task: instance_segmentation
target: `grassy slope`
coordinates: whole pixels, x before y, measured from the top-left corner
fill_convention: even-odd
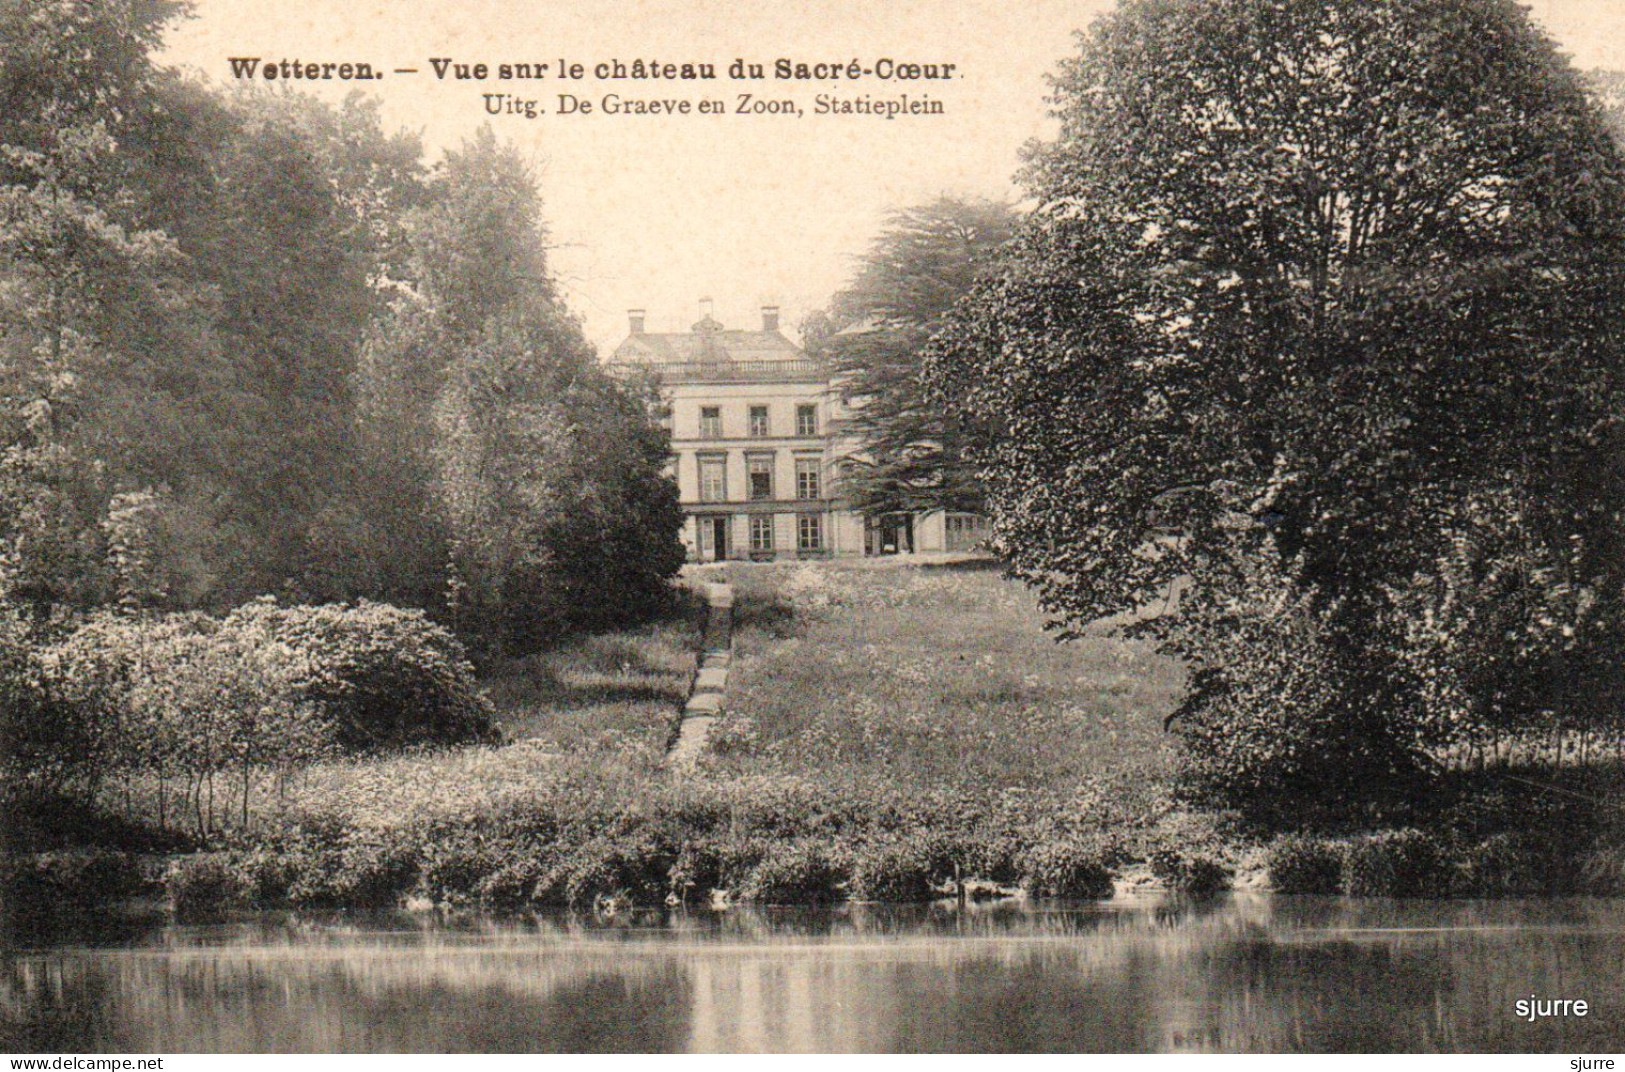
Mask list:
[[[701,611],[696,597],[686,593],[681,608],[662,620],[635,629],[576,638],[541,653],[505,663],[486,676],[484,683],[496,706],[502,731],[509,741],[527,741],[547,751],[562,753],[629,753],[656,760],[663,753],[676,710],[683,702],[694,673]]]
[[[1044,791],[1060,799],[1110,799],[1113,811],[1141,817],[1159,812],[1173,756],[1160,722],[1178,696],[1182,671],[1143,644],[1102,634],[1059,645],[1046,634],[1030,593],[981,562],[919,566],[893,562],[729,565],[738,596],[729,712],[698,777],[712,784],[763,775],[804,776],[816,783],[882,791],[934,788],[996,794],[1005,789]],[[370,824],[389,825],[412,815],[462,813],[578,778],[624,786],[628,802],[652,779],[693,672],[702,612],[692,594],[681,611],[641,628],[574,639],[553,649],[501,665],[486,677],[508,745],[347,759],[317,765],[295,779],[282,799],[266,785],[256,790],[251,828],[283,809],[336,812]],[[155,801],[136,793],[139,817],[155,818]]]
[[[1091,865],[1140,881],[1169,856],[1168,872],[1213,858],[1255,873],[1263,857],[1249,838],[1234,839],[1210,817],[1169,808],[1172,750],[1160,724],[1182,687],[1181,669],[1145,646],[1100,632],[1063,645],[1046,636],[1029,593],[983,566],[838,563],[728,566],[738,596],[730,710],[713,739],[714,750],[690,776],[658,769],[667,733],[689,680],[698,639],[699,608],[640,629],[586,638],[505,666],[489,680],[511,744],[322,763],[295,778],[284,796],[260,787],[248,830],[202,840],[213,847],[259,846],[228,856],[242,889],[281,874],[295,903],[372,904],[412,893],[455,903],[580,902],[632,888],[657,903],[680,872],[701,890],[714,881],[747,889],[759,872],[826,875],[833,860],[857,884],[864,867],[893,867],[892,878],[939,881],[946,859],[966,875],[1006,882]],[[1535,793],[1498,782],[1462,785],[1431,800],[1432,832],[1312,846],[1373,893],[1420,889],[1485,893],[1617,890],[1625,880],[1618,819],[1606,800]],[[220,863],[201,856],[189,861],[205,894]],[[151,801],[136,793],[133,820],[151,822]],[[37,849],[85,841],[62,831]],[[70,873],[61,883],[71,894],[82,881]]]
[[[1102,633],[1060,645],[1042,630],[1042,616],[1029,592],[984,562],[915,565],[893,562],[737,565],[728,568],[737,590],[735,661],[729,689],[729,715],[715,739],[726,765],[740,770],[765,766],[798,773],[880,775],[906,784],[1067,789],[1087,780],[1142,787],[1166,781],[1172,753],[1160,722],[1175,703],[1184,678],[1178,665],[1138,643]]]

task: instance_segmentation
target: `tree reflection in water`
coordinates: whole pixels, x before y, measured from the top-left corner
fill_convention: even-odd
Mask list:
[[[1613,1015],[1625,997],[1625,903],[1600,901],[1392,902],[1234,896],[1203,903],[1145,900],[1102,904],[954,906],[646,915],[605,923],[566,917],[390,916],[372,918],[265,915],[214,928],[153,927],[133,942],[68,944],[7,953],[0,975],[0,1046],[9,1050],[196,1051],[1021,1051],[1618,1050],[1625,1036]],[[1591,1001],[1593,1017],[1528,1023],[1514,1018],[1511,1002],[1530,993]]]

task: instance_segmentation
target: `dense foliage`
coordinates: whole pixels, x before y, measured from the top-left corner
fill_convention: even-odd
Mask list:
[[[362,366],[362,419],[372,456],[381,515],[398,527],[387,540],[415,578],[434,578],[444,569],[448,614],[460,633],[489,646],[523,649],[565,628],[602,625],[646,615],[666,598],[666,583],[682,562],[676,486],[664,477],[667,438],[648,416],[648,396],[605,375],[548,275],[545,240],[533,178],[524,162],[485,131],[448,155],[429,185],[427,203],[408,218],[406,268],[418,285],[394,299],[369,336]]]
[[[812,350],[829,361],[851,413],[849,430],[862,445],[842,466],[841,489],[856,509],[871,515],[933,510],[978,511],[983,497],[975,473],[963,455],[963,434],[955,415],[932,402],[920,375],[927,343],[956,304],[995,263],[995,254],[1010,237],[1017,219],[1014,209],[999,202],[945,198],[892,213],[847,286],[810,322],[807,341]]]
[[[286,682],[294,704],[311,706],[319,719],[331,726],[336,745],[347,750],[377,749],[424,743],[466,743],[491,737],[491,706],[478,689],[461,643],[419,612],[364,601],[354,606],[282,606],[267,598],[240,607],[222,621],[218,635],[241,637],[244,645],[255,653],[292,652],[300,658]]]
[[[374,103],[358,95],[336,108],[292,93],[214,91],[155,64],[151,55],[181,5],[153,0],[39,4],[0,2],[0,561],[5,595],[38,624],[115,603],[129,609],[221,611],[264,593],[314,602],[371,598],[427,609],[481,647],[534,648],[570,629],[640,616],[662,600],[680,558],[675,491],[662,476],[666,442],[638,394],[605,377],[550,277],[538,190],[527,165],[485,131],[430,169],[416,136],[384,132]]]
[[[1625,641],[1622,460],[1625,162],[1586,86],[1513,0],[1129,0],[1098,23],[1053,83],[1060,136],[1032,151],[1024,182],[1037,205],[998,279],[984,286],[933,356],[931,375],[942,399],[975,428],[999,546],[1059,620],[1074,627],[1111,613],[1162,606],[1175,585],[1185,588],[1177,612],[1140,625],[1192,664],[1192,687],[1174,722],[1187,747],[1187,787],[1201,798],[1247,807],[1359,804],[1411,784],[1429,754],[1485,747],[1499,728],[1617,719],[1611,663]]]
[[[55,644],[7,647],[3,681],[15,703],[6,709],[0,766],[5,782],[39,792],[90,791],[139,783],[156,791],[158,827],[167,827],[171,814],[206,834],[226,805],[215,806],[217,782],[224,801],[228,778],[245,822],[255,788],[282,788],[294,770],[341,752],[425,744],[460,744],[492,738],[491,709],[456,638],[417,612],[376,604],[283,607],[264,598],[219,619],[198,613],[159,616],[95,615]]]

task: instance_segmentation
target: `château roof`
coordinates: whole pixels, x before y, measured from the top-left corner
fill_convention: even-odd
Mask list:
[[[615,350],[611,361],[623,363],[726,361],[797,360],[805,357],[805,352],[778,332],[735,330],[724,329],[708,333],[646,333],[628,336]]]
[[[634,331],[614,350],[609,364],[646,367],[660,374],[665,382],[722,381],[805,381],[824,377],[823,367],[777,330],[747,330],[727,329],[708,315],[687,332],[665,333]]]

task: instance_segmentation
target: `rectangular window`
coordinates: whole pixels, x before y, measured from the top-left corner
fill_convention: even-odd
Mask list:
[[[716,406],[702,406],[700,412],[700,437],[709,439],[722,438],[723,434],[720,407]]]
[[[749,499],[754,500],[769,500],[773,498],[773,458],[769,456],[753,456],[747,458],[748,484]]]
[[[984,519],[978,515],[966,514],[948,514],[945,519],[946,539],[946,549],[950,551],[964,551],[973,550],[986,536],[986,524]]]
[[[818,426],[817,409],[815,404],[798,404],[796,412],[796,436],[805,437],[816,436],[818,432]]]
[[[795,462],[796,478],[796,493],[798,499],[817,499],[821,497],[821,473],[822,459],[814,457],[809,458],[797,458]]]
[[[772,514],[753,514],[750,518],[750,525],[749,530],[751,550],[757,552],[774,550],[774,519]]]
[[[822,519],[820,515],[800,515],[798,519],[798,549],[804,551],[820,550],[823,546],[822,531]]]
[[[770,435],[769,410],[766,405],[754,405],[749,408],[749,434],[753,437],[766,437]]]
[[[726,459],[721,457],[702,457],[699,461],[700,485],[700,497],[702,502],[723,502],[727,500],[726,487]]]

